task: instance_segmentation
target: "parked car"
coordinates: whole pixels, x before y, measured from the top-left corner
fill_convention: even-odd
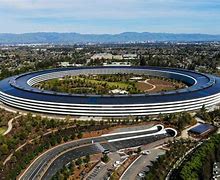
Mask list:
[[[141,173],[138,173],[138,176],[142,178],[146,176],[145,175],[143,172],[139,172]]]
[[[151,152],[148,150],[144,150],[143,152],[142,150],[142,155],[149,155]]]

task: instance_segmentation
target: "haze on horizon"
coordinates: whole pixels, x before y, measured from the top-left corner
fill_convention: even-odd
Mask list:
[[[195,33],[216,34],[220,34],[220,0],[198,0],[194,1],[190,0],[61,0],[0,0],[0,20],[1,24],[0,33],[14,33],[37,32],[70,32],[102,34],[104,33],[113,34],[124,32],[157,32],[180,33]]]

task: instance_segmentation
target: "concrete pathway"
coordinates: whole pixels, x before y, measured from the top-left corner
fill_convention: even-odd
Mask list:
[[[198,117],[195,117],[196,121],[199,123],[207,123],[205,121]]]

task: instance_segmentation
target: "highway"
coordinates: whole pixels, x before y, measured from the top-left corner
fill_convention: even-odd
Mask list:
[[[113,152],[123,148],[139,146],[145,144],[147,144],[166,137],[169,136],[163,129],[159,128],[154,128],[156,129],[143,131],[138,131],[130,133],[114,134],[106,136],[103,136],[72,141],[67,143],[62,144],[51,149],[47,151],[38,157],[25,171],[18,179],[22,180],[39,179],[40,176],[43,179],[49,179],[60,169],[67,163],[74,159],[84,156],[88,154],[93,154],[102,152],[102,149],[95,143],[100,143],[101,147],[108,149]],[[134,139],[129,139],[112,142],[108,142],[108,141],[120,138],[129,138],[129,137]],[[160,132],[162,133],[158,135],[149,135],[153,133],[157,133]],[[134,138],[136,135],[137,137],[147,135],[149,136],[147,137]],[[53,162],[50,161],[53,160]]]

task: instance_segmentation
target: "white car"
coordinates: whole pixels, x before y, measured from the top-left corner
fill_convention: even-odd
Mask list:
[[[151,152],[148,150],[144,150],[146,151],[142,151],[142,155],[149,155]]]
[[[145,177],[144,173],[140,172],[139,174],[138,172],[138,176],[142,178]]]
[[[118,167],[122,164],[121,163],[120,161],[115,161],[115,164],[114,162],[113,167]]]

